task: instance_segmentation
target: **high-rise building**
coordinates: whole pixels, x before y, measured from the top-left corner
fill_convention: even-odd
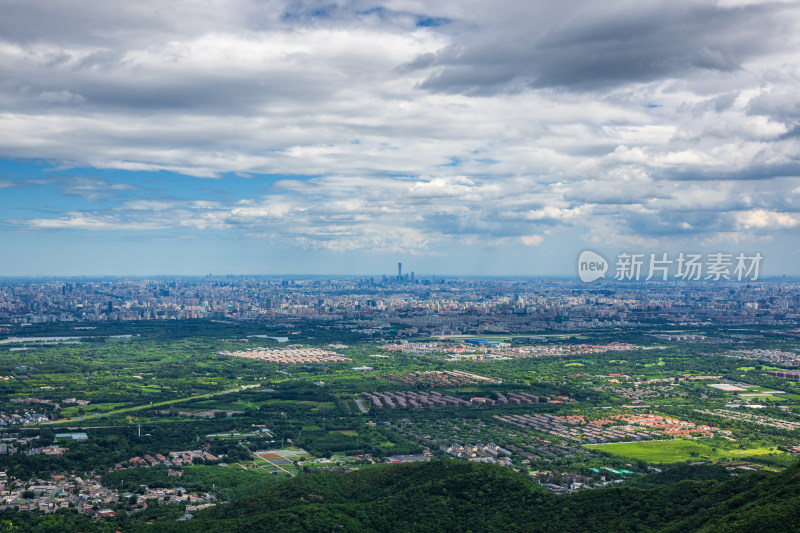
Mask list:
[[[398,265],[398,280],[402,279],[402,263],[399,262]]]

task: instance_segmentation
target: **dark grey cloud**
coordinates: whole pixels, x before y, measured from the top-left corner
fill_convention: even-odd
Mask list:
[[[594,90],[685,75],[694,71],[731,72],[741,68],[743,61],[781,46],[785,35],[796,30],[794,17],[784,17],[787,6],[781,3],[731,7],[684,1],[596,3],[598,2],[559,2],[560,8],[544,10],[535,5],[508,3],[497,6],[497,11],[504,14],[504,23],[498,27],[491,26],[497,17],[483,11],[487,18],[474,21],[479,27],[484,24],[484,31],[458,34],[451,45],[435,54],[425,54],[407,66],[411,68],[433,68],[434,72],[421,85],[424,89],[457,93],[486,94],[530,88],[559,87],[577,90]]]
[[[172,19],[164,16],[163,10],[149,8],[145,3],[129,2],[122,0],[106,0],[29,2],[25,0],[3,0],[0,21],[0,35],[4,40],[22,43],[50,42],[65,45],[85,44],[115,46],[122,42],[151,39],[160,33],[170,30]],[[181,12],[180,2],[176,2],[174,7]]]
[[[708,181],[731,180],[738,181],[761,180],[770,180],[783,177],[800,177],[800,155],[788,160],[771,163],[767,162],[754,162],[742,168],[708,168],[701,165],[689,165],[663,169],[657,169],[652,173],[653,177],[660,180],[677,181],[683,181],[704,180]]]

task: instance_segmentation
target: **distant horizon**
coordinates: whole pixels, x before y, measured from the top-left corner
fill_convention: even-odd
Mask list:
[[[95,280],[114,279],[138,279],[142,280],[164,278],[213,279],[236,278],[273,278],[306,279],[322,278],[331,279],[357,279],[374,278],[379,283],[381,276],[386,276],[390,284],[407,285],[412,283],[396,283],[396,278],[384,273],[328,274],[293,274],[279,273],[277,274],[158,274],[94,275],[90,274],[72,275],[0,275],[0,280],[50,280],[73,279]],[[742,284],[779,281],[800,281],[800,276],[787,274],[771,276],[763,276],[756,280],[708,280],[704,279],[694,280],[671,279],[663,280],[617,280],[613,277],[589,283],[582,282],[577,276],[533,275],[494,275],[437,273],[433,274],[415,273],[415,280],[436,278],[445,279],[504,279],[537,281],[535,280],[572,281],[588,287],[607,285],[668,284]]]

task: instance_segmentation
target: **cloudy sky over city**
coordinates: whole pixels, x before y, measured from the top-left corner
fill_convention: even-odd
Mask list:
[[[420,274],[573,275],[576,256],[586,247],[612,255],[622,250],[648,252],[762,252],[766,274],[800,274],[800,6],[797,2],[701,1],[362,1],[342,2],[231,0],[157,2],[0,0],[0,275],[285,273],[392,273],[398,261]]]

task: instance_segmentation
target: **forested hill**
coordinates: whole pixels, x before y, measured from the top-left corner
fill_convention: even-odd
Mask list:
[[[233,531],[357,531],[362,532],[409,531],[490,531],[505,532],[624,531],[705,532],[800,531],[800,465],[777,474],[755,473],[733,477],[726,481],[704,481],[697,479],[659,485],[655,478],[647,485],[655,488],[620,487],[581,492],[567,496],[552,496],[517,473],[498,466],[457,461],[435,461],[428,463],[403,464],[363,470],[346,474],[324,473],[303,475],[232,504],[204,511],[188,522],[154,525],[156,531],[226,532]],[[720,477],[714,471],[706,479]]]

